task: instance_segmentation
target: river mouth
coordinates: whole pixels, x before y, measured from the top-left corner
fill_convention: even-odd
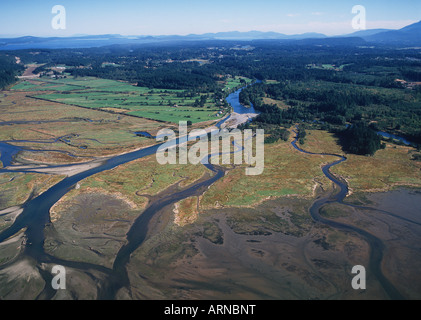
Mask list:
[[[339,160],[330,164],[323,166],[322,170],[326,177],[334,183],[339,188],[339,192],[325,196],[315,201],[309,210],[312,217],[315,221],[334,228],[340,230],[353,232],[364,238],[370,246],[370,254],[368,266],[369,272],[375,276],[390,299],[396,300],[400,300],[404,299],[402,295],[383,273],[382,266],[385,248],[384,242],[380,239],[364,229],[348,224],[325,218],[320,214],[321,209],[324,205],[334,203],[345,204],[344,200],[349,191],[347,184],[343,181],[335,176],[330,171],[331,168],[347,160],[344,156],[332,154],[329,154],[339,158]],[[295,149],[303,153],[315,155],[329,155],[323,153],[319,154],[308,152],[297,146],[298,138],[298,133],[296,138],[292,143]]]
[[[107,260],[72,259],[55,253],[50,241],[60,241],[60,235],[50,220],[50,208],[81,180],[95,174],[155,153],[158,145],[112,158],[97,167],[68,178],[24,206],[24,211],[13,226],[0,234],[1,243],[25,228],[26,242],[22,256],[33,264],[32,272],[39,275],[35,278],[48,284],[51,279],[48,268],[57,263],[66,266],[84,286],[73,285],[70,298],[87,298],[80,290],[87,289],[92,294],[89,299],[144,299],[153,298],[198,299],[359,299],[400,299],[404,292],[404,297],[419,298],[417,271],[401,264],[397,259],[403,257],[414,266],[419,267],[419,254],[411,248],[418,248],[419,228],[408,220],[414,219],[415,209],[403,221],[391,215],[383,215],[393,220],[384,222],[395,233],[386,234],[370,227],[379,219],[378,215],[369,216],[370,210],[345,205],[349,215],[332,220],[322,214],[322,209],[329,205],[342,203],[348,192],[347,184],[330,174],[331,167],[346,160],[342,157],[323,168],[323,172],[338,186],[338,193],[330,194],[314,202],[297,199],[283,199],[265,202],[256,208],[226,208],[208,211],[193,225],[181,228],[175,226],[171,216],[173,203],[189,197],[199,197],[213,183],[224,176],[224,169],[208,166],[211,174],[183,189],[169,188],[156,197],[152,197],[144,211],[131,212],[134,216],[115,218],[119,211],[130,212],[126,202],[101,194],[81,197],[78,201],[89,209],[87,213],[79,208],[73,214],[76,223],[67,222],[69,227],[82,234],[87,242],[86,248],[92,255]],[[370,274],[376,279],[367,291],[360,293],[350,289],[350,268],[357,264],[367,265]],[[115,233],[105,230],[99,231],[111,238],[97,247],[94,239],[89,239],[89,234],[97,223],[95,218],[109,213],[116,224]],[[46,286],[35,295],[41,299],[52,299],[56,294]],[[399,268],[406,270],[405,286],[396,287]],[[363,211],[366,225],[357,224],[358,210]],[[403,242],[396,246],[387,241],[398,234]],[[399,203],[408,202],[405,196],[396,194]],[[403,248],[402,254],[394,256],[389,252]],[[405,241],[406,228],[411,228],[412,235]],[[103,252],[101,245],[113,252]],[[413,209],[418,201],[410,200]],[[108,207],[100,214],[102,206]]]
[[[213,183],[224,175],[224,170],[216,168],[210,164],[204,165],[214,174],[203,181],[198,182],[185,190],[168,196],[153,203],[136,219],[127,235],[127,243],[121,247],[115,259],[112,269],[108,269],[88,263],[80,263],[55,258],[45,253],[45,237],[44,230],[46,226],[50,225],[50,209],[80,181],[97,173],[112,169],[128,162],[155,154],[161,145],[157,144],[153,146],[107,159],[95,167],[67,177],[57,184],[36,198],[28,201],[23,207],[23,211],[17,218],[11,226],[0,232],[0,243],[5,241],[14,235],[22,229],[26,229],[26,246],[23,254],[38,264],[55,261],[69,267],[84,270],[91,268],[105,272],[109,279],[99,293],[99,298],[106,299],[112,299],[121,287],[129,285],[127,273],[125,267],[129,260],[131,254],[144,240],[148,231],[148,224],[151,218],[164,207],[172,204],[177,201],[204,191]],[[15,156],[22,149],[2,143],[2,161],[7,166],[11,165]],[[52,298],[53,292],[46,287],[39,295],[45,298]],[[47,284],[50,279],[50,275],[38,266],[38,269]],[[178,144],[180,139],[176,139],[173,144]]]
[[[163,299],[159,292],[166,292],[166,297],[172,299],[317,299],[390,299],[390,294],[369,267],[372,248],[364,237],[354,231],[346,231],[315,222],[307,213],[312,204],[311,200],[281,198],[267,201],[254,208],[236,208],[214,209],[202,213],[197,223],[184,228],[172,239],[178,239],[178,249],[169,249],[156,245],[167,237],[173,223],[164,222],[170,226],[161,227],[160,232],[154,232],[133,254],[128,266],[133,298]],[[408,299],[419,299],[419,277],[416,268],[421,264],[421,258],[417,251],[420,228],[409,225],[405,221],[384,215],[379,216],[377,211],[358,210],[342,204],[342,217],[333,218],[340,223],[366,229],[385,243],[382,272]],[[351,268],[358,263],[367,266],[368,285],[365,291],[352,290],[350,283],[352,279]],[[405,232],[408,226],[412,229],[411,236],[399,240],[399,244],[388,241]],[[167,262],[182,249],[191,256],[175,258],[169,269]],[[378,229],[379,220],[391,227]],[[404,277],[405,285],[397,282],[397,275]],[[364,200],[364,195],[354,195],[355,199]],[[403,249],[401,254],[394,254],[398,248]],[[172,216],[170,210],[162,215]],[[391,197],[387,192],[381,197]]]

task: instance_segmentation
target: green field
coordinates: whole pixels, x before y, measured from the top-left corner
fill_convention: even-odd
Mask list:
[[[13,90],[22,91],[69,91],[78,89],[81,90],[85,88],[81,86],[69,85],[59,83],[47,82],[36,80],[32,80],[30,81],[24,81],[19,83],[13,87]]]
[[[242,78],[247,84],[249,84],[254,80],[244,77],[233,77],[235,78],[231,78],[226,81],[225,90],[230,91],[232,91],[239,88],[243,86],[243,83],[241,82]]]
[[[78,156],[96,156],[120,153],[154,143],[151,139],[135,136],[136,131],[145,131],[155,135],[165,124],[143,118],[103,112],[99,109],[91,108],[82,108],[50,101],[44,101],[28,97],[34,92],[12,90],[0,95],[0,108],[2,112],[1,120],[7,122],[23,122],[3,127],[0,131],[0,140],[4,141],[15,140],[15,145],[26,146],[32,149],[48,149],[66,151]],[[49,163],[83,161],[83,158],[76,159],[56,153],[34,153],[24,152],[20,154],[26,159],[32,159],[36,161],[45,161]],[[47,141],[59,138],[60,137],[67,137],[46,145],[42,143],[18,142],[23,139],[31,141],[36,140]],[[82,150],[81,146],[87,147]]]
[[[196,123],[212,120],[216,120],[222,116],[220,107],[217,107],[211,94],[202,108],[194,105],[196,100],[200,100],[203,94],[198,94],[194,96],[184,96],[183,90],[150,89],[145,87],[139,87],[118,81],[94,78],[79,78],[67,77],[69,78],[55,80],[51,79],[45,80],[41,79],[21,82],[13,87],[13,90],[34,92],[41,91],[48,91],[48,93],[34,95],[34,97],[51,101],[88,108],[104,110],[161,121],[176,123],[180,121],[189,121]]]
[[[307,68],[313,69],[330,70],[339,71],[343,71],[343,68],[349,65],[353,65],[351,64],[345,64],[338,66],[330,64],[320,64],[322,65],[309,64],[308,66],[307,64]]]

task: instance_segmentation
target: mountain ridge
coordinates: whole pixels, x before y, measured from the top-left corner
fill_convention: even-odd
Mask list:
[[[358,31],[350,34],[335,36],[327,36],[321,33],[309,32],[301,34],[289,35],[272,31],[266,32],[253,30],[248,32],[232,31],[214,33],[179,35],[161,35],[157,36],[139,35],[125,36],[117,34],[89,35],[85,35],[65,37],[45,37],[25,36],[13,38],[0,38],[0,50],[37,49],[84,48],[123,44],[138,44],[161,41],[200,40],[234,40],[241,41],[264,40],[313,40],[323,40],[328,39],[359,38],[369,43],[388,45],[411,45],[416,46],[421,45],[421,21],[420,21],[397,30],[383,29],[371,29]]]

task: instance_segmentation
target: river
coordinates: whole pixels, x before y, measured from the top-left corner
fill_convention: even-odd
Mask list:
[[[297,146],[298,137],[296,137],[292,144],[294,148],[303,153],[313,155],[325,155],[337,157],[340,159],[321,168],[325,176],[330,180],[339,188],[338,192],[326,195],[314,202],[309,211],[314,221],[324,224],[336,229],[344,231],[350,231],[358,234],[364,238],[370,247],[369,265],[368,269],[377,279],[385,291],[392,300],[402,300],[403,297],[390,281],[383,274],[381,266],[383,259],[385,246],[381,240],[368,232],[364,230],[351,225],[349,225],[324,218],[320,214],[320,210],[325,204],[337,202],[345,205],[349,205],[343,201],[348,194],[349,189],[346,183],[331,173],[330,169],[335,166],[347,160],[348,159],[338,154],[318,153],[313,153],[304,150]],[[358,207],[363,209],[366,207],[358,206]]]
[[[406,139],[402,137],[392,134],[385,132],[380,131],[376,133],[384,138],[389,139],[396,140],[401,142],[406,145],[411,146],[416,146],[417,144],[413,142],[409,141]]]
[[[217,168],[210,164],[206,164],[207,168],[214,173],[210,178],[196,183],[187,189],[170,195],[165,198],[150,204],[132,226],[127,234],[127,244],[121,248],[116,257],[112,270],[103,267],[90,264],[70,261],[64,261],[44,253],[44,230],[46,225],[50,223],[50,208],[56,203],[80,181],[98,173],[109,170],[121,165],[156,153],[161,144],[157,144],[137,151],[117,156],[107,160],[97,167],[66,178],[37,197],[29,201],[23,205],[23,211],[16,219],[12,225],[0,233],[0,243],[11,237],[26,227],[26,246],[23,255],[34,259],[38,265],[42,263],[55,263],[82,270],[95,269],[108,274],[108,281],[103,285],[99,295],[101,299],[112,299],[120,288],[129,284],[126,267],[132,252],[138,248],[145,240],[150,219],[163,208],[193,195],[198,195],[225,174],[223,168]],[[0,141],[0,159],[6,167],[11,166],[17,153],[25,149]],[[250,110],[239,103],[238,98],[242,88],[227,96],[227,102],[232,105],[234,112],[245,113],[244,109]],[[44,299],[52,298],[55,293],[47,284],[40,297]],[[51,275],[38,268],[45,281],[49,283]],[[0,169],[0,173],[9,172],[20,172],[19,170],[9,171],[11,170]],[[228,115],[218,123],[218,127],[230,117]],[[33,141],[37,143],[52,143],[49,141]],[[178,145],[178,138],[173,142]]]
[[[228,96],[226,100],[233,108],[234,112],[241,114],[258,113],[254,108],[252,104],[249,108],[241,104],[239,98],[241,91],[245,88],[241,88],[232,93]],[[258,81],[254,82],[257,83],[262,82],[258,80]]]
[[[136,219],[127,234],[127,243],[119,251],[115,259],[112,269],[87,263],[62,260],[47,254],[44,250],[44,230],[46,225],[50,223],[50,208],[82,180],[95,174],[112,169],[118,166],[156,153],[160,145],[155,145],[144,149],[114,157],[105,161],[99,166],[64,179],[39,196],[29,201],[23,205],[23,211],[16,219],[12,225],[0,233],[0,244],[26,227],[27,246],[22,254],[35,260],[38,266],[44,263],[53,263],[81,270],[95,269],[107,275],[105,282],[100,286],[99,299],[114,299],[119,289],[129,285],[129,280],[126,267],[132,253],[143,243],[146,238],[150,222],[153,216],[164,208],[191,196],[201,194],[212,184],[224,176],[224,170],[207,163],[206,167],[213,173],[209,178],[197,182],[186,189],[166,196],[158,201],[150,203],[143,213]],[[334,155],[340,159],[323,167],[323,173],[334,183],[339,187],[339,192],[324,197],[315,201],[309,211],[314,220],[340,230],[355,232],[361,236],[369,243],[371,250],[369,268],[392,299],[401,299],[402,297],[396,289],[384,276],[381,270],[384,246],[381,240],[361,229],[348,225],[323,218],[318,211],[325,203],[338,202],[342,203],[348,192],[348,186],[329,172],[332,167],[346,160],[343,156]],[[22,149],[0,142],[1,159],[6,166],[11,166],[13,157]],[[241,114],[255,112],[253,108],[246,108],[239,103],[239,96],[241,88],[228,96],[227,101],[232,106],[234,111]],[[52,299],[55,293],[48,284],[51,280],[51,275],[39,267],[37,268],[47,284],[38,298],[43,299]],[[297,138],[292,144],[300,152],[317,155],[306,151],[296,146]],[[228,117],[225,117],[218,125],[222,124]],[[7,171],[0,169],[0,173]],[[174,143],[178,143],[178,139]]]

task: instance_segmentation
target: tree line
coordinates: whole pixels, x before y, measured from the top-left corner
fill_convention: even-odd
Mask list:
[[[0,89],[4,89],[5,88],[9,85],[15,83],[17,80],[17,76],[24,71],[24,67],[21,65],[16,64],[16,60],[14,56],[13,57],[8,55],[0,55]]]

